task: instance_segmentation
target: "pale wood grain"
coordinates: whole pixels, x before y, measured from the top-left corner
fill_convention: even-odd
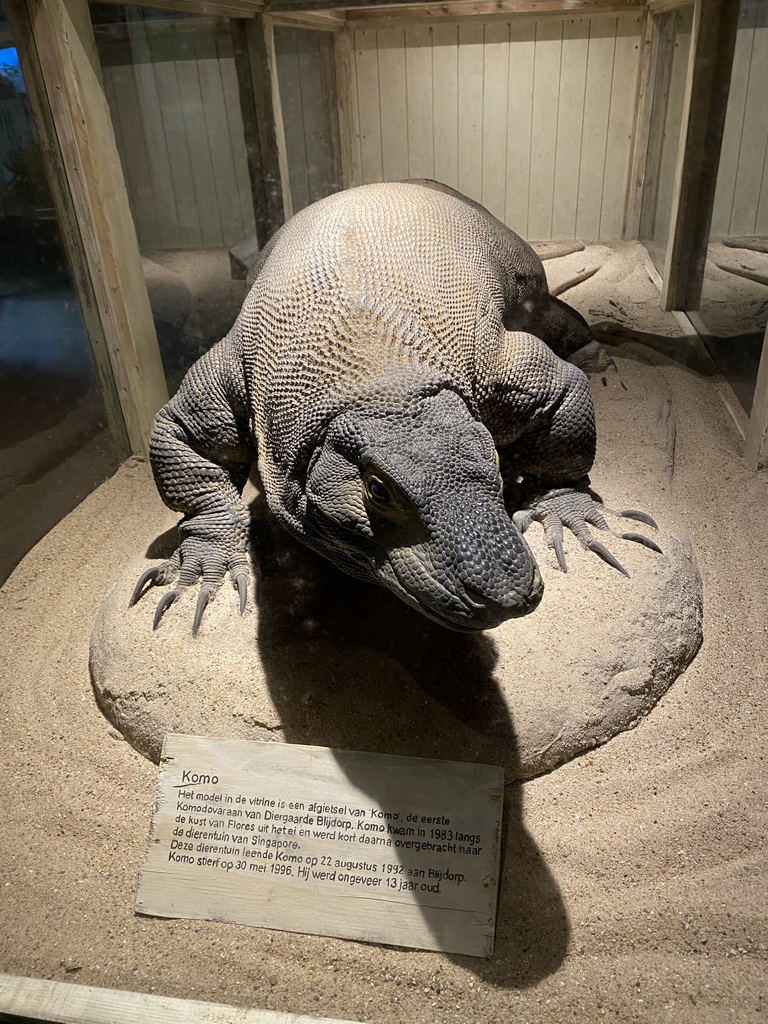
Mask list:
[[[410,26],[406,32],[406,78],[408,83],[407,100],[407,128],[409,176],[416,178],[434,178],[433,78],[431,27],[425,26]]]
[[[576,18],[563,22],[563,37],[557,117],[557,146],[555,170],[553,183],[552,224],[551,235],[555,238],[569,238],[575,236],[584,113],[587,61],[589,38],[589,18]]]
[[[482,956],[492,952],[498,866],[503,770],[483,765],[332,750],[326,748],[215,739],[168,734],[165,741],[153,821],[135,906],[139,912],[163,917],[204,918]],[[315,829],[326,829],[311,806],[317,802],[338,808],[330,813],[348,826],[329,824],[327,833],[316,837]],[[275,816],[291,812],[302,817],[292,825]],[[432,870],[462,877],[463,881],[440,879]],[[315,874],[326,865],[333,878]],[[351,883],[348,875],[372,881]],[[382,816],[391,815],[391,824],[382,825]]]
[[[155,995],[0,974],[0,1012],[30,1019],[68,1024],[177,1024],[354,1024],[344,1021],[259,1009],[245,1009],[219,1004]]]
[[[509,37],[510,27],[508,22],[495,22],[486,24],[484,38],[484,52],[482,168],[481,201],[488,210],[500,219],[504,219],[506,204],[507,111],[510,52]]]
[[[554,195],[555,165],[558,140],[558,100],[561,88],[562,20],[550,21],[543,19],[537,23],[533,88],[532,138],[531,142],[528,229],[529,236],[540,238],[552,237],[552,210]]]
[[[377,38],[381,120],[382,172],[385,180],[399,180],[410,177],[409,164],[408,103],[406,69],[405,33],[403,28],[379,30]]]

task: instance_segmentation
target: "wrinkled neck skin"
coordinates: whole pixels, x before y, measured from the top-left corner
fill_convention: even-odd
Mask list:
[[[335,415],[309,462],[306,479],[302,540],[350,574],[388,587],[406,603],[446,627],[470,631],[492,628],[510,617],[526,614],[538,605],[543,587],[534,557],[505,510],[494,443],[488,430],[473,416],[461,396],[448,388],[395,399],[391,387],[386,398],[376,398]]]

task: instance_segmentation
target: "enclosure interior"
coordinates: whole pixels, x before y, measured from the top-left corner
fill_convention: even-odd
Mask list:
[[[431,177],[461,190],[531,241],[578,239],[586,243],[639,237],[663,276],[683,130],[694,14],[693,4],[655,15],[637,5],[581,14],[419,17],[419,9],[358,9],[299,17],[293,12],[264,19],[265,46],[253,47],[254,20],[182,12],[97,3],[88,5],[92,52],[108,110],[168,390],[172,394],[189,365],[230,329],[245,294],[247,265],[283,219],[339,188],[383,180]],[[6,528],[0,549],[0,573],[4,579],[27,549],[128,455],[114,376],[100,337],[100,324],[76,230],[60,221],[67,202],[66,174],[54,138],[39,139],[12,29],[3,12],[0,30],[0,362],[2,369],[0,496]],[[768,1],[741,0],[701,308],[690,311],[711,356],[749,414],[768,315],[768,103]],[[264,116],[274,137],[277,172],[269,177]]]

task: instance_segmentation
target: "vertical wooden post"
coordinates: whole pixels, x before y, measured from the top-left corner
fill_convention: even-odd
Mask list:
[[[693,310],[699,307],[704,272],[735,43],[739,4],[733,0],[695,0],[691,49],[683,116],[683,123],[673,199],[670,236],[667,251],[662,298],[663,309]]]
[[[752,469],[765,468],[768,464],[768,327],[766,327],[761,358],[758,371],[750,418],[747,429],[745,451],[745,458]]]
[[[26,0],[28,23],[42,74],[69,189],[80,230],[83,247],[131,450],[144,454],[153,417],[168,396],[134,228],[107,102],[102,87],[87,0]]]
[[[266,55],[270,78],[273,113],[280,178],[282,187],[282,196],[285,219],[291,218],[293,212],[293,207],[290,188],[290,179],[279,85],[274,34],[274,23],[268,15],[263,18]]]
[[[232,19],[232,36],[252,190],[258,244],[260,249],[285,220],[280,169],[276,137],[271,80],[262,16],[251,19]]]

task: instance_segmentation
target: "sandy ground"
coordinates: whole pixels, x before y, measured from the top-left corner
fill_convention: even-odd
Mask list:
[[[89,633],[104,593],[124,562],[168,524],[145,464],[129,462],[39,543],[0,591],[3,827],[0,832],[0,970],[10,973],[370,1022],[488,1024],[601,1020],[703,1022],[763,1020],[768,999],[768,906],[765,693],[768,660],[767,475],[750,473],[739,455],[742,442],[719,396],[723,382],[688,350],[682,364],[668,357],[679,329],[674,319],[660,313],[634,247],[623,246],[594,277],[565,295],[627,353],[654,360],[673,398],[676,416],[674,499],[678,525],[692,537],[705,584],[704,646],[691,667],[640,727],[539,779],[509,786],[496,950],[489,961],[199,921],[168,921],[135,917],[131,907],[152,808],[156,769],[116,736],[93,703],[88,670]],[[637,340],[656,343],[657,355],[632,347]]]

